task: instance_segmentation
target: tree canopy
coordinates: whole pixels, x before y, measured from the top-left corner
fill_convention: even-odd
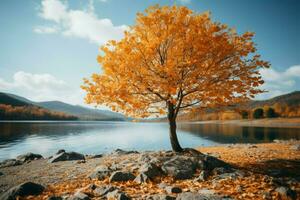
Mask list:
[[[252,39],[255,33],[249,32],[239,34],[233,29],[227,27],[227,25],[212,21],[209,12],[198,14],[185,7],[171,6],[165,6],[161,7],[157,5],[146,9],[144,13],[138,13],[135,25],[131,26],[129,30],[125,31],[123,39],[119,41],[112,40],[100,48],[101,52],[97,59],[103,70],[102,74],[94,73],[90,79],[85,79],[85,83],[82,87],[87,93],[86,102],[92,104],[99,104],[107,106],[116,111],[121,111],[128,115],[138,117],[147,117],[155,114],[162,115],[171,111],[167,108],[172,107],[173,116],[175,120],[179,111],[187,111],[194,107],[207,107],[230,104],[246,100],[263,91],[259,87],[263,82],[259,72],[260,68],[269,67],[269,63],[261,60],[260,55],[256,54],[256,46]]]

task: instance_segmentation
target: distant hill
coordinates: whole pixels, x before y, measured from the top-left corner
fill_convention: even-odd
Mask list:
[[[100,120],[125,120],[124,116],[118,113],[113,112],[106,110],[100,110],[96,109],[86,108],[82,106],[75,105],[71,105],[63,102],[57,101],[48,101],[44,102],[38,102],[37,105],[48,109],[62,112],[78,116],[82,119],[86,119],[87,120],[91,119]]]
[[[27,106],[31,104],[25,101],[23,101],[18,98],[16,98],[12,96],[9,94],[4,93],[0,92],[0,104],[2,104],[14,106]]]
[[[264,109],[264,114],[268,111],[265,109],[272,109],[274,113],[277,117],[300,117],[300,91],[296,91],[290,93],[278,96],[270,99],[249,101],[245,103],[228,106],[203,110],[202,112],[198,112],[183,114],[179,116],[179,120],[186,121],[216,120],[237,119],[241,119],[246,117],[251,119],[253,116],[253,111],[258,108]]]
[[[289,106],[295,106],[300,105],[300,91],[295,91],[290,93],[282,95],[266,100],[254,101],[250,101],[247,106],[251,107],[249,108],[262,107],[266,105],[270,106],[276,104],[276,103],[285,104]]]
[[[123,121],[127,119],[121,114],[113,112],[106,110],[92,109],[77,105],[73,105],[58,101],[35,102],[20,96],[8,93],[6,93],[0,92],[0,104],[2,104],[14,106],[29,106],[31,105],[47,109],[47,110],[57,112],[61,112],[66,114],[69,115],[77,116],[79,119],[84,120],[106,120]]]
[[[60,112],[52,111],[48,109],[33,104],[32,102],[28,101],[24,101],[20,98],[18,98],[13,95],[8,94],[4,93],[0,93],[0,120],[76,120],[79,118],[73,115]]]

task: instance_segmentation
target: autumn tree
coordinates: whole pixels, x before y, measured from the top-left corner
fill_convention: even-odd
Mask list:
[[[264,110],[261,108],[256,108],[253,112],[253,118],[255,119],[259,119],[264,117]]]
[[[258,88],[263,82],[259,73],[259,68],[269,66],[268,62],[262,61],[256,52],[256,48],[252,39],[254,34],[250,31],[240,35],[225,25],[211,20],[209,13],[197,14],[185,7],[171,6],[156,6],[148,8],[144,13],[138,13],[135,25],[131,26],[129,30],[125,31],[123,39],[119,41],[110,41],[105,45],[101,47],[101,52],[97,59],[103,70],[102,74],[93,74],[91,79],[85,79],[85,84],[81,87],[87,92],[86,103],[109,106],[112,110],[123,112],[130,116],[141,117],[147,117],[157,115],[162,116],[166,114],[169,122],[171,147],[175,151],[182,151],[176,132],[176,118],[180,112],[188,112],[194,108],[203,108],[230,104],[251,98],[262,91]]]

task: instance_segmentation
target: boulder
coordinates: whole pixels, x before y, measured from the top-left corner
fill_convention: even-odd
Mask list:
[[[213,175],[218,175],[226,173],[228,173],[232,172],[232,170],[228,168],[221,167],[217,167],[213,169],[212,172]]]
[[[45,189],[42,185],[31,182],[25,182],[10,189],[6,192],[0,196],[0,199],[3,200],[14,200],[18,197],[16,196],[24,197],[30,195],[37,195],[41,194],[44,190]]]
[[[79,191],[77,192],[68,199],[69,200],[90,200],[89,196],[86,194],[82,192]]]
[[[1,162],[0,163],[0,168],[7,167],[15,166],[20,165],[24,164],[23,163],[22,161],[14,159],[7,159]]]
[[[283,199],[292,200],[296,200],[297,198],[297,193],[289,188],[287,187],[282,186],[277,188],[276,189],[275,191],[279,193],[280,197]]]
[[[142,173],[141,173],[134,179],[134,183],[135,182],[139,184],[141,184],[146,182],[150,179],[149,178],[146,174]]]
[[[88,175],[89,178],[94,179],[102,180],[109,176],[110,175],[112,171],[108,166],[104,165],[102,165],[98,166],[90,175]]]
[[[176,179],[188,179],[193,177],[196,167],[195,163],[189,158],[186,156],[176,156],[171,159],[163,163],[162,168],[161,166],[162,171],[168,175],[172,176]]]
[[[201,169],[210,171],[216,168],[220,168],[220,167],[228,169],[232,167],[227,163],[226,163],[223,161],[219,159],[212,156],[204,155],[203,156],[199,156],[200,158],[200,160],[203,166],[201,167],[204,167],[199,169]]]
[[[95,191],[93,191],[95,195],[99,196],[103,196],[109,193],[110,192],[111,192],[117,189],[117,188],[114,187],[110,185],[105,185],[103,186],[97,187],[97,188],[93,190]]]
[[[62,161],[79,160],[85,160],[85,159],[84,155],[76,152],[61,152],[61,153],[54,155],[50,160],[49,158],[48,163],[52,163]]]
[[[103,154],[97,154],[93,155],[90,155],[89,158],[94,159],[95,158],[99,158],[103,157]]]
[[[20,162],[25,162],[33,160],[43,159],[43,156],[39,154],[35,154],[30,152],[22,155],[17,156],[17,158],[15,159],[22,161]]]
[[[117,171],[113,173],[112,174],[109,179],[110,182],[118,182],[125,181],[134,180],[135,178],[135,177],[132,173],[128,172]]]
[[[160,168],[155,165],[156,164],[150,163],[145,163],[139,170],[139,172],[144,174],[150,178],[153,178],[157,176],[161,175],[161,171]]]
[[[63,150],[65,149],[60,149],[56,152],[56,156],[58,154],[60,154],[67,151]]]
[[[121,149],[117,149],[115,150],[110,154],[117,155],[123,155],[132,154],[136,154],[140,152],[136,151],[126,151]]]
[[[199,175],[195,180],[196,181],[206,181],[208,179],[209,173],[207,171],[203,170],[202,170]]]
[[[110,192],[106,195],[107,199],[123,200],[129,200],[132,198],[128,197],[125,193],[118,191],[120,190],[115,190],[111,192]]]
[[[174,186],[167,186],[166,188],[165,186],[165,191],[170,194],[175,193],[181,193],[182,191],[182,189],[178,187]]]

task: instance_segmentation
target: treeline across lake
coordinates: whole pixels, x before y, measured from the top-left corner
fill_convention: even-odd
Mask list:
[[[185,121],[195,121],[218,120],[225,120],[248,119],[252,119],[273,118],[280,117],[285,118],[289,118],[300,117],[300,105],[290,105],[284,104],[276,103],[270,106],[266,105],[253,108],[238,107],[230,109],[228,108],[212,110],[200,111],[187,114],[180,116],[179,119]]]
[[[251,101],[239,104],[217,108],[213,108],[204,110],[200,110],[190,113],[184,114],[179,116],[179,120],[184,121],[194,121],[217,120],[225,120],[248,119],[275,118],[277,117],[286,118],[296,118],[300,117],[300,91],[296,91],[291,93],[260,101]]]
[[[76,120],[79,118],[77,117],[72,115],[68,115],[64,113],[58,112],[49,111],[49,110],[36,106],[28,105],[30,106],[14,106],[2,104],[0,104],[0,120]]]

